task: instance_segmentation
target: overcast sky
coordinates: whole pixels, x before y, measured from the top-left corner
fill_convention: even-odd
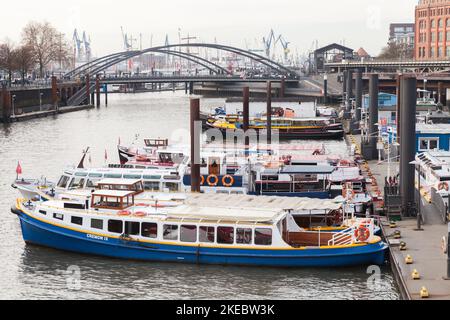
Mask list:
[[[320,47],[333,42],[342,43],[357,50],[361,45],[371,54],[377,54],[388,40],[389,22],[414,22],[414,7],[419,0],[261,0],[128,0],[124,1],[102,0],[79,0],[75,1],[55,0],[23,0],[6,2],[0,21],[0,39],[9,38],[14,41],[19,41],[21,30],[28,20],[47,20],[71,39],[75,27],[80,31],[85,30],[91,36],[93,53],[97,56],[123,50],[123,45],[120,27],[138,39],[141,32],[144,46],[149,48],[153,34],[153,45],[163,45],[167,33],[171,44],[178,42],[180,28],[182,36],[197,36],[202,42],[216,42],[251,49],[261,45],[262,38],[267,37],[272,27],[276,34],[282,34],[291,44],[291,49],[301,54],[310,50],[317,39]]]

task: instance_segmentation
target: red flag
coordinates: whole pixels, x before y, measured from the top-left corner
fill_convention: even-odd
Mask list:
[[[20,164],[20,163],[19,161],[16,169],[16,174],[18,175],[22,174],[22,168]]]

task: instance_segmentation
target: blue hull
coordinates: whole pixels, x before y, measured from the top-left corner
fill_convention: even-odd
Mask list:
[[[292,267],[339,267],[359,265],[382,265],[385,261],[386,245],[382,242],[371,245],[332,249],[276,250],[256,250],[229,248],[212,248],[158,244],[125,241],[120,239],[110,238],[95,239],[89,234],[70,230],[41,222],[23,213],[19,213],[23,236],[26,243],[34,244],[61,250],[85,254],[132,260],[168,262],[178,262],[196,264],[234,265],[251,266]]]

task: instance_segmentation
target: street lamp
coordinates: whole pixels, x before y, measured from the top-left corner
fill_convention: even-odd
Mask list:
[[[13,95],[12,98],[12,116],[15,117],[15,103],[16,95]]]
[[[410,165],[414,165],[418,174],[418,195],[417,214],[417,227],[416,231],[423,231],[422,225],[421,208],[421,162],[419,161],[414,161],[410,162]]]

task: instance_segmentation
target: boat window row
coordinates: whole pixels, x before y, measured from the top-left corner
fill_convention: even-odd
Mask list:
[[[234,244],[247,245],[255,245],[268,246],[272,245],[273,230],[269,228],[242,228],[222,226],[215,227],[211,226],[184,225],[174,224],[164,224],[162,227],[162,239],[169,241],[179,241],[185,243],[196,243],[234,245]],[[159,237],[158,223],[126,221],[113,219],[106,220],[93,218],[85,218],[77,216],[70,216],[70,223],[79,226],[83,226],[84,219],[90,219],[90,228],[102,231],[107,230],[108,232],[120,235],[139,236],[147,238],[155,239]],[[58,213],[53,213],[54,220],[64,221],[64,214]],[[47,215],[46,211],[40,210],[41,215]]]

